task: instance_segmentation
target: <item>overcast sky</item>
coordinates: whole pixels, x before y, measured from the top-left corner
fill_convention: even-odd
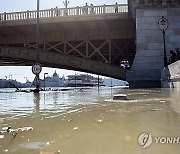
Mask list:
[[[36,6],[37,0],[0,0],[0,11],[1,13],[6,12],[11,12],[31,10],[36,10]],[[34,75],[33,75],[31,71],[31,67],[10,67],[0,66],[0,79],[3,78],[5,78],[5,76],[10,77],[11,74],[14,80],[15,79],[22,82],[25,82],[25,78],[26,76],[29,80],[33,80]],[[83,0],[68,0],[70,1],[68,7],[82,6],[86,3],[90,4],[91,3],[94,5],[112,4],[119,3],[119,4],[122,3],[122,4],[127,3],[127,0]],[[63,0],[40,0],[40,9],[47,9],[56,7],[56,6],[60,7],[64,7],[63,2]],[[40,77],[43,78],[43,73],[48,71],[49,75],[52,75],[54,73],[55,69],[59,75],[62,76],[64,73],[64,75],[75,74],[73,73],[75,72],[66,70],[51,68],[43,68],[42,72]]]

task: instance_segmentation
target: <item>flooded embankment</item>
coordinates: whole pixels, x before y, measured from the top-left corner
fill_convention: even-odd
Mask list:
[[[153,136],[176,137],[180,137],[180,97],[177,90],[173,91],[169,89],[146,89],[134,90],[115,88],[117,89],[103,88],[98,93],[97,88],[89,88],[73,91],[43,91],[38,94],[32,93],[28,93],[14,92],[10,89],[0,89],[0,153],[19,154],[45,154],[49,153],[76,154],[117,154],[121,153],[126,154],[149,154],[153,153],[174,154],[178,154],[180,149],[180,144],[156,143],[153,142],[151,146],[144,149],[138,143],[139,135],[145,132],[151,132]],[[114,94],[123,94],[127,95],[128,100],[118,101],[113,101],[112,99]]]

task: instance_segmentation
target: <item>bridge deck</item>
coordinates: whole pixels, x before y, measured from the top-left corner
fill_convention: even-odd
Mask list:
[[[75,7],[71,8],[53,8],[45,10],[40,10],[39,14],[39,18],[46,18],[63,17],[72,17],[76,16],[93,15],[107,14],[122,13],[127,13],[128,11],[128,5],[126,4],[120,4],[118,5],[110,5],[92,6]],[[37,17],[37,11],[24,11],[26,12],[22,12],[2,13],[0,15],[0,20],[5,22],[19,20],[27,20],[36,19]],[[117,12],[115,12],[115,7],[119,8],[118,9]]]
[[[113,39],[135,38],[135,24],[133,20],[129,17],[128,12],[128,4],[122,4],[118,6],[118,11],[119,12],[115,13],[115,5],[106,5],[90,7],[79,7],[64,9],[66,8],[57,8],[46,10],[40,10],[40,26],[41,44],[44,39],[50,41],[58,41],[65,40],[72,41],[83,40],[86,34],[89,39],[105,39],[109,38]],[[36,31],[35,26],[37,22],[36,19],[37,11],[26,11],[24,12],[18,12],[6,13],[0,14],[1,19],[0,24],[0,45],[8,44],[31,43],[35,42],[34,37]],[[87,8],[87,11],[82,11]]]
[[[122,60],[129,60],[131,66],[135,52],[135,22],[129,17],[127,4],[122,5],[118,5],[118,12],[115,12],[115,5],[107,5],[88,7],[79,7],[64,9],[66,8],[57,8],[46,10],[40,10],[40,50],[42,51],[40,55],[43,66],[56,67],[70,69],[74,69],[103,75],[125,80],[125,70],[119,67]],[[36,22],[37,11],[26,11],[22,12],[4,13],[0,14],[1,21],[0,22],[0,46],[8,47],[10,48],[1,48],[0,55],[0,65],[6,64],[19,65],[31,65],[34,63],[35,57],[23,56],[35,53],[36,43],[35,37],[37,20]]]

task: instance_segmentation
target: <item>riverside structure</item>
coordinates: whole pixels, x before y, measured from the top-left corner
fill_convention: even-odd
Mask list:
[[[159,29],[158,24],[158,20],[163,16],[169,20],[169,27],[166,33],[166,45],[167,57],[169,58],[169,51],[180,46],[179,22],[180,14],[179,1],[175,0],[163,2],[157,0],[149,1],[132,0],[127,3],[129,4],[118,4],[118,11],[115,12],[115,5],[88,6],[69,8],[54,8],[47,10],[40,10],[40,62],[43,66],[56,67],[75,70],[107,76],[123,80],[127,80],[130,84],[130,87],[161,87],[161,71],[164,67],[163,38],[162,33]],[[1,14],[0,29],[0,44],[1,48],[0,52],[1,62],[1,66],[5,63],[9,62],[9,65],[32,65],[32,63],[35,59],[35,39],[34,41],[35,31],[34,26],[36,23],[36,11],[24,11],[26,12],[3,13]],[[125,60],[129,62],[130,68],[126,69],[120,67],[121,62]]]

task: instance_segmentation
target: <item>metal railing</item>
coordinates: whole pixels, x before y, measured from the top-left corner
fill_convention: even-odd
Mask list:
[[[45,10],[40,10],[39,14],[40,18],[52,18],[56,17],[73,16],[78,16],[89,15],[108,14],[123,13],[127,13],[128,11],[128,5],[126,4],[119,4],[117,5],[110,5],[92,6],[75,7],[69,8],[53,8]],[[5,12],[0,14],[0,21],[9,21],[20,20],[24,20],[35,19],[37,16],[37,11],[27,11],[23,12],[15,12],[7,13]],[[119,9],[117,9],[118,11],[116,13],[115,8],[117,7]]]

